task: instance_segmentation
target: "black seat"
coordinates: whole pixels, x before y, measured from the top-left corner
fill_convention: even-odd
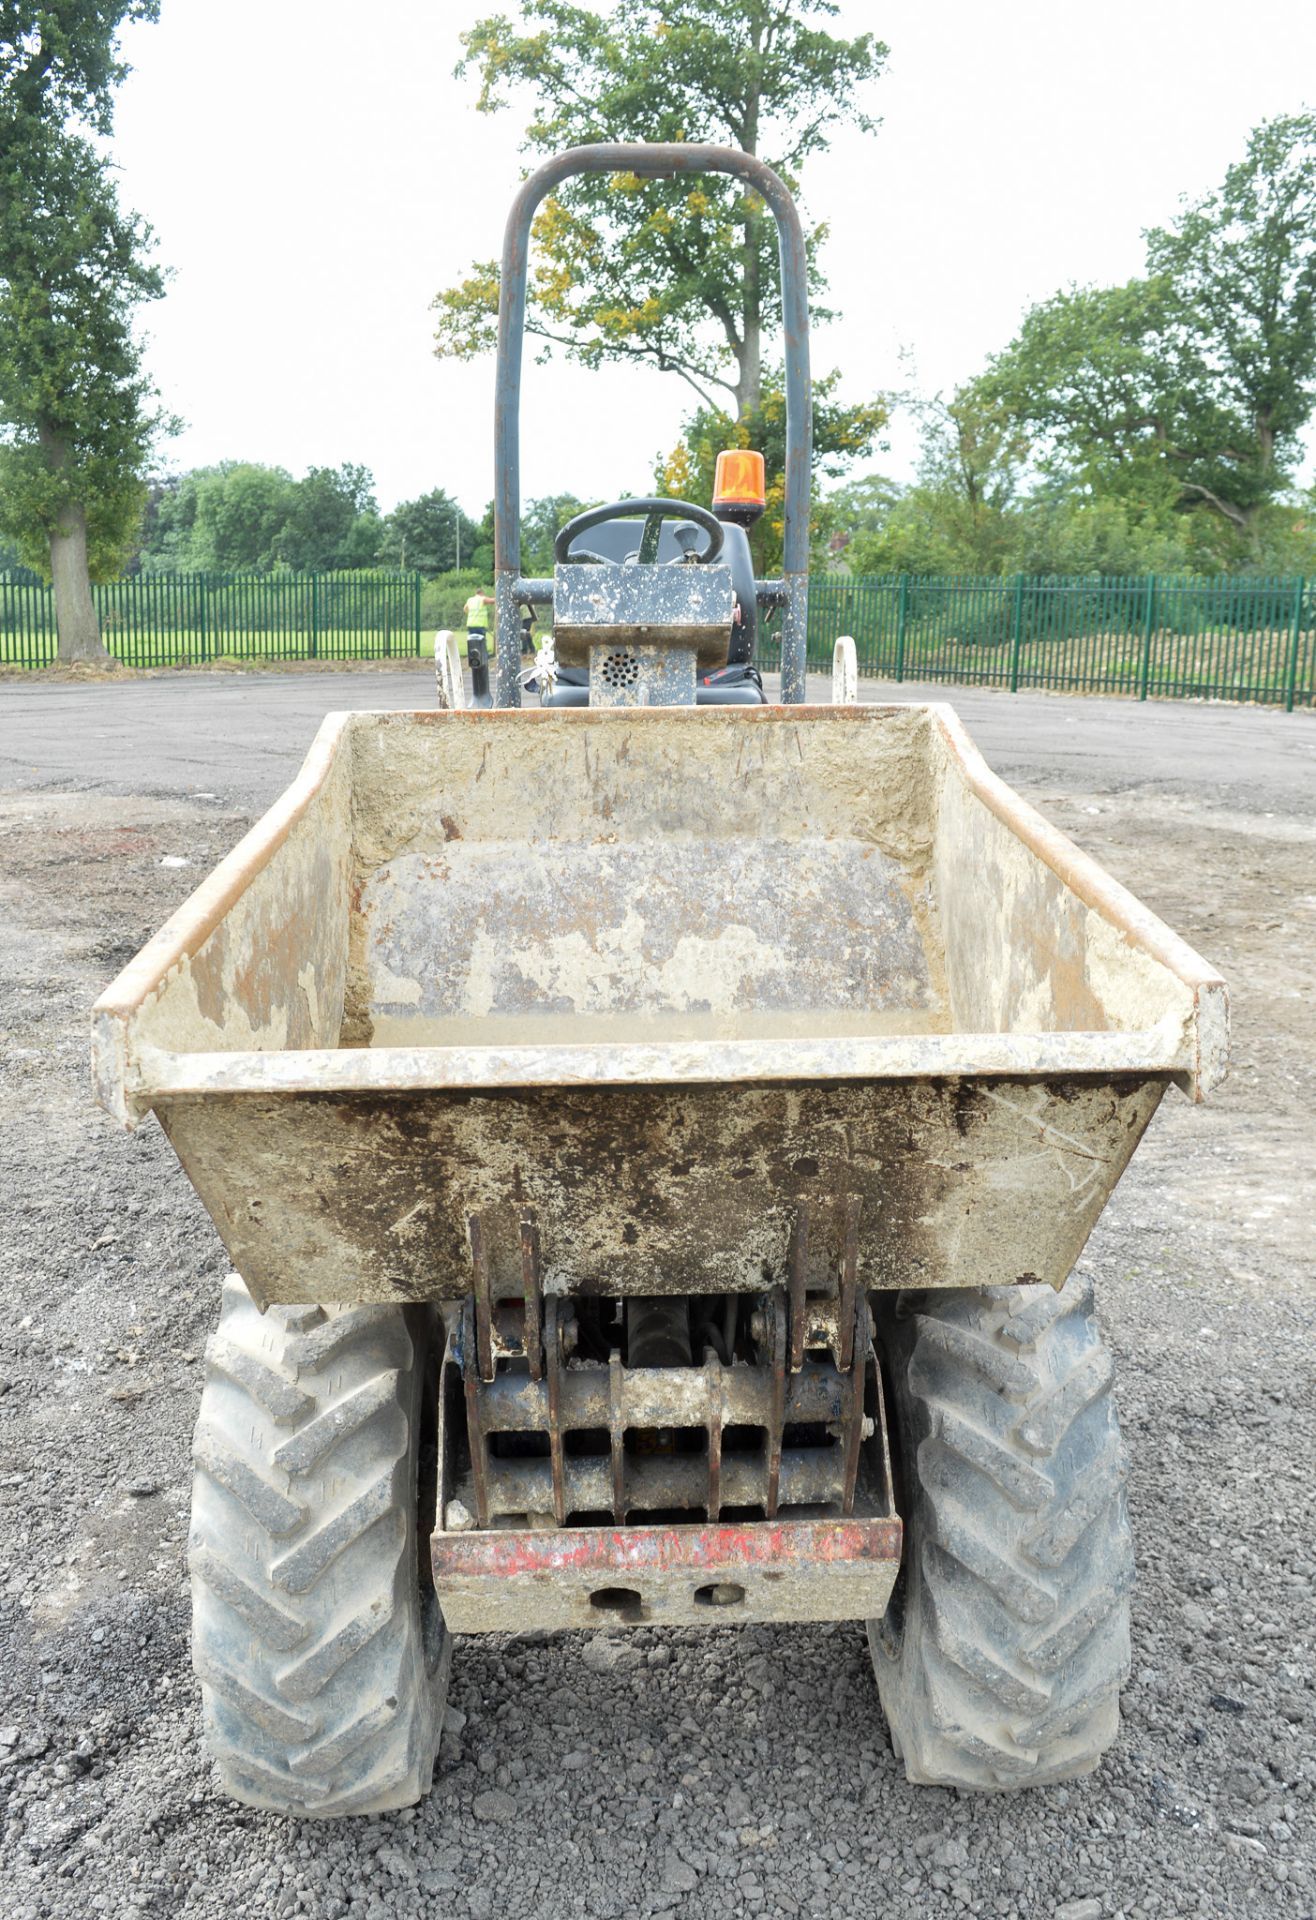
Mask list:
[[[767,703],[761,679],[755,668],[738,663],[701,677],[696,686],[696,706],[753,706]],[[540,699],[541,706],[558,708],[589,707],[589,677],[586,669],[560,668],[554,692]]]
[[[757,635],[758,613],[752,557],[745,529],[730,523],[724,529],[724,563],[730,566],[740,617],[730,635],[727,665],[698,677],[695,703],[700,706],[747,706],[767,704],[760,675],[752,663]],[[588,551],[613,564],[624,564],[637,554],[643,526],[635,520],[615,519],[586,530],[573,540],[570,552]],[[554,691],[539,702],[543,706],[563,708],[589,706],[587,669],[561,667]],[[682,550],[677,531],[694,525],[690,522],[669,521],[661,527],[657,564],[679,561]]]

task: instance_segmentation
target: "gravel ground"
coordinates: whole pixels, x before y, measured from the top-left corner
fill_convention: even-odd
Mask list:
[[[1233,1077],[1206,1109],[1169,1096],[1085,1254],[1118,1355],[1139,1558],[1134,1663],[1120,1742],[1096,1776],[1073,1787],[990,1801],[908,1786],[889,1752],[858,1627],[478,1639],[458,1645],[441,1767],[431,1799],[415,1812],[326,1827],[293,1827],[217,1798],[199,1739],[199,1700],[189,1671],[184,1553],[200,1353],[217,1309],[223,1251],[156,1126],[121,1135],[87,1098],[86,1010],[100,988],[288,778],[322,710],[425,700],[412,675],[165,676],[109,686],[6,681],[0,692],[0,1535],[0,1912],[6,1920],[93,1913],[533,1916],[974,1914],[1095,1920],[1176,1914],[1312,1916],[1316,1909],[1316,1675],[1312,1646],[1316,1568],[1312,1371],[1316,929],[1316,729],[1310,716],[965,692],[951,696],[996,766],[1222,968],[1233,987],[1236,1043]]]

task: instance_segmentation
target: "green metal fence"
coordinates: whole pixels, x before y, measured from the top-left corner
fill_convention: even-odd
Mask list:
[[[1316,584],[1295,578],[1227,577],[1213,580],[1159,577],[1039,579],[1028,577],[901,577],[814,576],[810,583],[808,638],[810,668],[827,670],[836,638],[847,633],[855,640],[861,674],[886,679],[1153,696],[1217,698],[1311,707],[1316,676]]]
[[[822,575],[810,580],[809,668],[827,670],[838,635],[854,637],[862,674],[884,679],[1150,696],[1205,697],[1311,707],[1316,699],[1316,584],[1290,577],[1124,578],[939,577]],[[131,667],[185,664],[227,658],[283,660],[399,657],[421,652],[421,575],[415,571],[280,575],[142,574],[93,589],[106,645]],[[52,594],[33,574],[0,572],[0,662],[40,668],[55,659],[56,639]],[[773,629],[769,627],[762,664],[775,667]]]
[[[420,572],[359,572],[293,574],[143,573],[92,588],[103,638],[108,650],[130,667],[203,663],[225,658],[279,660],[383,658],[417,654],[421,649]],[[0,662],[34,668],[49,665],[57,654],[53,592],[32,574],[0,571]]]

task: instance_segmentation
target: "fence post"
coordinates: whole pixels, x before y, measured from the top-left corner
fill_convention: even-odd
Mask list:
[[[903,681],[905,656],[908,607],[908,573],[902,572],[899,580],[897,635],[896,644],[895,679],[898,684]]]
[[[1018,665],[1022,631],[1023,597],[1024,577],[1021,573],[1016,575],[1013,623],[1009,670],[1009,689],[1012,693],[1018,691]]]
[[[1306,587],[1306,578],[1300,578],[1297,583],[1293,617],[1291,625],[1290,648],[1286,682],[1285,711],[1291,713],[1295,704],[1297,672],[1301,638],[1301,619]]]
[[[203,572],[199,575],[198,618],[199,658],[203,664],[208,657],[207,595],[209,588],[209,575]]]
[[[309,659],[318,659],[318,619],[319,615],[318,596],[318,573],[313,570],[310,577],[311,591],[311,614],[309,644]]]
[[[1145,702],[1148,692],[1150,659],[1154,621],[1156,576],[1148,575],[1146,583],[1143,641],[1139,674],[1138,697]]]
[[[422,607],[422,575],[420,570],[416,569],[413,576],[414,590],[414,613],[416,648],[417,657],[423,653],[423,647],[421,629]]]

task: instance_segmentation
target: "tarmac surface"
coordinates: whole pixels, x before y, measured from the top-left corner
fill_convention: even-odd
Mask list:
[[[215,670],[63,684],[46,675],[0,680],[0,785],[19,788],[65,780],[110,791],[185,794],[201,786],[263,808],[285,786],[322,716],[337,709],[432,707],[433,685],[429,663],[418,660],[402,670],[341,668],[275,673]],[[1311,715],[1221,704],[1098,699],[1037,693],[864,681],[864,701],[947,701],[954,706],[992,766],[1005,778],[1052,779],[1063,787],[1152,783],[1163,791],[1205,793],[1246,805],[1303,807],[1316,787],[1316,726]],[[830,679],[812,674],[807,684],[811,699],[830,700]],[[204,687],[204,726],[197,725],[199,687]]]
[[[0,1920],[106,1915],[538,1917],[991,1915],[1003,1920],[1138,1920],[1170,1914],[1316,1916],[1316,1271],[1311,1224],[1316,1207],[1316,717],[1251,709],[865,685],[865,698],[943,698],[955,705],[990,762],[1222,970],[1232,987],[1235,1043],[1232,1077],[1204,1108],[1168,1096],[1084,1254],[1116,1353],[1139,1563],[1121,1739],[1094,1776],[1067,1787],[989,1799],[909,1786],[888,1747],[860,1629],[852,1626],[502,1637],[458,1643],[441,1765],[429,1800],[406,1814],[302,1828],[228,1804],[214,1787],[189,1662],[185,1560],[191,1431],[226,1258],[155,1122],[122,1135],[87,1094],[87,1010],[99,990],[289,780],[322,714],[341,707],[430,705],[429,675],[420,670],[0,681],[0,1559]]]

